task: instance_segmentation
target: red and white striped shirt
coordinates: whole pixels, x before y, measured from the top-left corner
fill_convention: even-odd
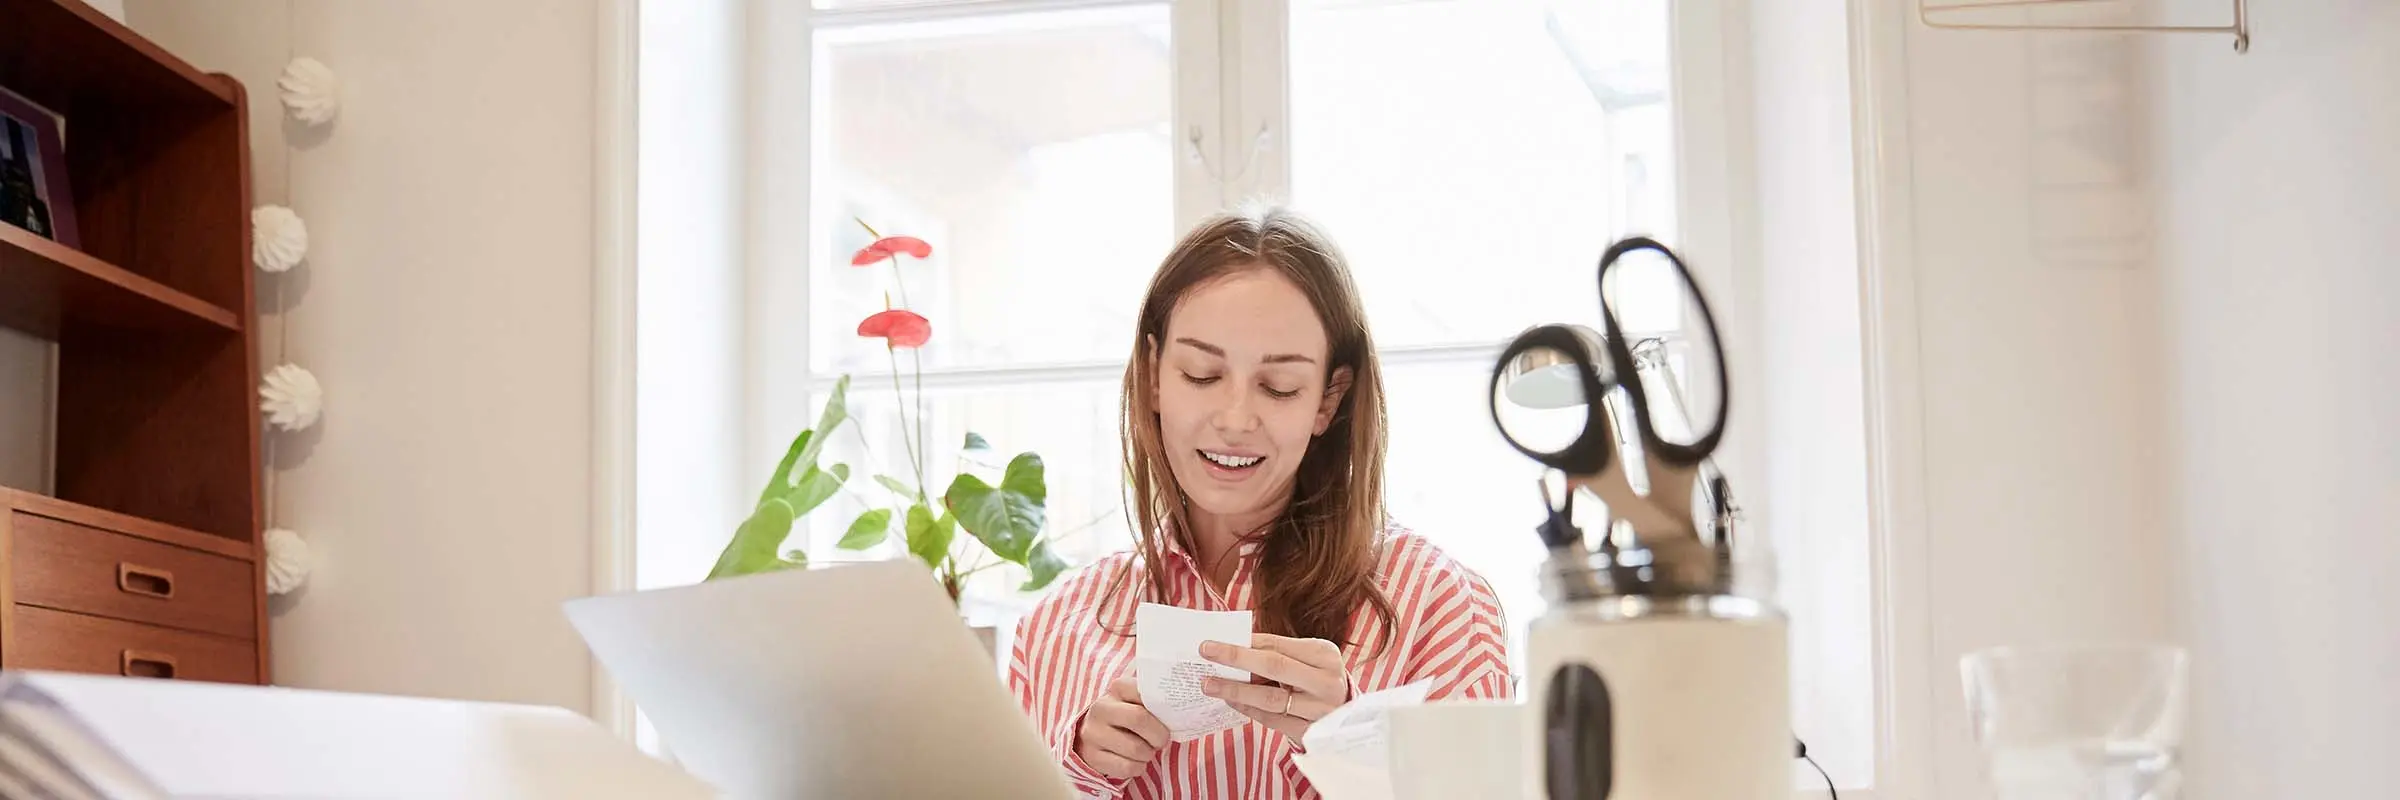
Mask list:
[[[1136,554],[1119,553],[1091,566],[1053,592],[1017,627],[1008,682],[1077,789],[1104,798],[1197,798],[1203,800],[1274,800],[1318,797],[1290,757],[1297,743],[1256,721],[1162,748],[1142,775],[1122,783],[1100,775],[1075,754],[1077,732],[1087,708],[1116,679],[1129,673],[1135,640],[1103,628],[1103,618],[1117,631],[1126,631],[1150,583],[1138,573],[1109,610],[1099,608],[1112,581],[1125,571],[1140,569]],[[1395,613],[1396,635],[1382,653],[1376,654],[1376,615],[1364,607],[1354,614],[1345,652],[1354,693],[1371,692],[1434,678],[1428,698],[1507,698],[1510,689],[1501,606],[1487,582],[1415,533],[1393,527],[1380,539],[1377,578]],[[1224,592],[1219,592],[1179,548],[1166,555],[1167,604],[1208,611],[1252,609],[1258,545],[1240,544],[1236,569]]]

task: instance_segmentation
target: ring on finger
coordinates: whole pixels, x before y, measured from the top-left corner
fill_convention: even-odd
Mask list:
[[[1282,710],[1279,713],[1283,715],[1289,715],[1291,711],[1293,700],[1296,694],[1296,691],[1286,688],[1285,703]]]

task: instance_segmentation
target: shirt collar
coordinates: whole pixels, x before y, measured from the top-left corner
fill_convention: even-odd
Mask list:
[[[1197,572],[1199,568],[1197,561],[1183,545],[1179,537],[1170,535],[1161,537],[1161,543],[1167,563],[1179,563]],[[1234,552],[1237,558],[1248,560],[1256,558],[1263,545],[1263,533],[1249,537],[1237,543]]]

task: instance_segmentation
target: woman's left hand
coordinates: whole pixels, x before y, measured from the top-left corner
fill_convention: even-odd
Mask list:
[[[1244,670],[1273,684],[1243,683],[1211,677],[1204,680],[1203,693],[1225,701],[1234,709],[1298,742],[1309,725],[1349,700],[1350,685],[1342,653],[1334,643],[1321,639],[1302,639],[1254,633],[1251,648],[1216,642],[1203,643],[1200,654],[1211,662]]]

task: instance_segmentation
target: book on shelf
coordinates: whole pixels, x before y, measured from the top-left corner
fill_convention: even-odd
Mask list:
[[[81,246],[64,153],[65,118],[23,97],[0,86],[0,221],[72,247]]]

